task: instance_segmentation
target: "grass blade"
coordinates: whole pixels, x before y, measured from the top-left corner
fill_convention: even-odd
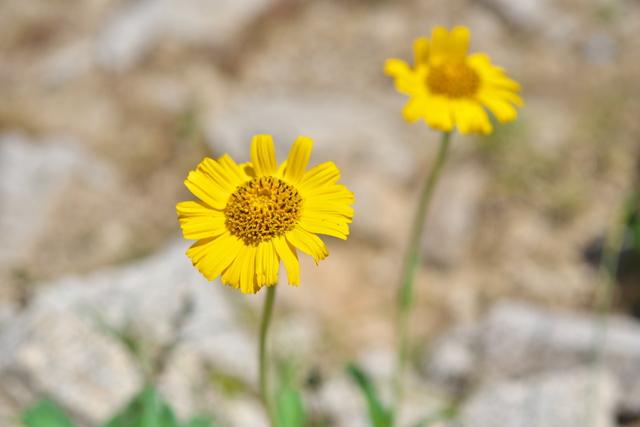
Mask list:
[[[356,382],[366,400],[370,419],[374,427],[390,427],[392,423],[391,413],[384,406],[380,400],[374,387],[371,381],[362,370],[352,363],[351,363],[347,367],[348,372]]]

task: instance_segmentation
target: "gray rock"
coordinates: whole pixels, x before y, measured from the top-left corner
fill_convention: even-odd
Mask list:
[[[311,160],[314,164],[333,160],[338,166],[348,164],[357,169],[350,174],[355,175],[364,170],[374,170],[380,175],[394,182],[406,182],[417,168],[419,161],[414,154],[409,143],[396,143],[407,136],[407,125],[394,116],[390,118],[387,109],[372,102],[366,103],[355,98],[334,94],[311,94],[283,96],[258,95],[240,102],[210,123],[207,129],[208,143],[214,153],[228,153],[234,158],[248,160],[248,148],[253,135],[268,134],[274,136],[279,162],[285,159],[294,140],[300,136],[307,136],[314,140],[314,152]]]
[[[599,33],[591,36],[586,39],[583,44],[583,55],[591,64],[602,65],[609,64],[616,59],[617,47],[613,39],[605,34]]]
[[[90,73],[93,69],[94,65],[94,58],[92,57],[93,43],[87,37],[62,46],[50,54],[44,59],[41,73],[40,82],[44,87],[51,88],[58,88],[79,78]]]
[[[586,369],[579,369],[570,371],[551,372],[518,381],[508,381],[491,384],[481,389],[466,402],[462,409],[462,426],[467,427],[548,427],[573,426],[614,427],[617,392],[616,382],[611,374]]]
[[[547,0],[523,0],[516,2],[505,0],[478,0],[478,2],[490,10],[512,29],[523,32],[535,33],[538,38],[551,39],[560,45],[567,45],[577,40],[579,36],[578,28],[580,23],[575,14],[568,13],[561,7],[560,3]],[[550,19],[555,21],[557,25],[549,26]]]
[[[96,52],[98,64],[107,69],[122,72],[135,66],[164,38],[171,38],[186,42],[220,46],[230,42],[242,30],[274,1],[272,0],[140,0],[127,2],[114,13],[103,29],[97,41]]]
[[[319,392],[318,401],[321,403],[332,420],[332,425],[339,427],[365,427],[370,425],[366,413],[366,406],[363,398],[359,393],[355,384],[354,384],[345,377],[339,378],[329,378],[323,385]]]
[[[128,331],[144,352],[143,358],[148,359],[164,345],[178,339],[178,348],[159,377],[159,384],[183,418],[207,410],[212,403],[216,414],[234,424],[234,412],[225,405],[226,399],[211,381],[207,369],[213,367],[250,385],[257,383],[257,352],[255,340],[239,325],[238,314],[230,297],[235,290],[223,286],[218,281],[211,283],[201,276],[184,253],[189,243],[182,239],[166,250],[152,257],[121,267],[102,270],[85,276],[68,276],[47,284],[26,312],[6,322],[0,332],[0,383],[13,385],[0,388],[0,402],[5,398],[17,402],[19,408],[31,404],[37,395],[46,394],[60,402],[90,424],[103,421],[136,392],[141,384],[140,366],[109,331]],[[176,319],[184,306],[184,301],[190,301],[191,305],[180,331],[176,331]],[[203,389],[214,389],[210,394],[202,393]],[[255,417],[265,418],[259,410]],[[211,394],[213,400],[204,399]]]
[[[477,364],[477,356],[476,351],[478,336],[477,325],[460,325],[434,341],[431,345],[432,351],[429,357],[427,372],[428,377],[450,395],[460,395],[469,384]]]
[[[3,386],[0,392],[4,399],[14,401],[20,409],[30,404],[37,398],[43,395],[49,396],[90,423],[104,420],[123,404],[140,387],[140,378],[130,357],[125,350],[97,332],[76,316],[62,312],[30,311],[5,327],[0,335],[0,382]]]
[[[427,261],[439,266],[447,268],[453,267],[463,259],[473,238],[479,208],[487,183],[487,172],[478,165],[467,162],[457,165],[452,165],[445,167],[440,181],[435,191],[427,218],[423,235],[422,252]]]
[[[54,205],[67,190],[81,183],[96,191],[102,191],[115,185],[116,176],[114,171],[109,165],[92,155],[77,140],[59,135],[35,141],[20,133],[5,133],[0,136],[0,233],[2,240],[0,247],[0,270],[19,263],[26,263],[45,228]]]
[[[193,307],[183,327],[182,340],[184,345],[202,354],[208,354],[230,371],[248,380],[255,379],[257,372],[253,359],[239,356],[255,353],[254,346],[239,326],[232,304],[228,301],[230,288],[226,288],[217,281],[210,283],[195,269],[184,253],[190,243],[185,240],[180,240],[161,253],[123,267],[99,271],[88,276],[71,276],[49,284],[33,305],[38,310],[55,309],[62,312],[74,312],[87,318],[99,319],[111,327],[120,330],[128,328],[143,332],[145,338],[159,344],[173,338],[173,319],[182,308],[185,300],[191,301]]]
[[[619,404],[623,410],[640,410],[640,372],[637,368],[640,364],[640,325],[632,319],[621,316],[611,316],[607,319],[606,330],[602,330],[594,316],[585,312],[555,311],[528,304],[504,301],[494,306],[485,319],[463,332],[458,331],[442,337],[433,349],[427,369],[431,378],[449,390],[455,389],[459,383],[474,380],[481,384],[493,384],[508,379],[530,377],[551,370],[558,371],[582,366],[596,369],[597,365],[593,365],[596,349],[602,349],[602,365],[613,374],[620,385],[621,393]],[[451,360],[452,352],[460,363]],[[471,372],[475,372],[476,378],[471,377]]]
[[[530,30],[537,27],[540,23],[548,17],[550,6],[548,0],[525,0],[517,2],[511,2],[503,0],[480,0],[478,1],[495,11],[512,26],[517,27],[521,29]]]

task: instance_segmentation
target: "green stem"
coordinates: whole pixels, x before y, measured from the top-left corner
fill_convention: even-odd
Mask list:
[[[408,327],[410,310],[412,299],[412,288],[415,271],[418,263],[419,245],[423,230],[426,214],[436,185],[447,156],[451,132],[444,132],[442,137],[437,157],[429,175],[421,195],[412,227],[404,268],[402,273],[398,298],[397,323],[398,341],[396,367],[394,375],[392,418],[392,425],[395,424],[403,397],[403,379],[408,357]]]
[[[278,427],[269,392],[268,371],[266,352],[267,334],[273,310],[276,285],[268,287],[262,318],[260,330],[259,345],[259,366],[260,392],[263,403],[272,427]]]
[[[599,398],[599,389],[600,373],[603,363],[603,356],[607,330],[607,317],[611,310],[615,283],[627,225],[627,215],[631,209],[636,209],[640,198],[640,190],[636,189],[631,196],[608,231],[603,246],[603,250],[599,268],[599,281],[596,289],[595,302],[596,320],[591,358],[592,380],[590,386],[590,397],[592,401],[591,408],[595,408]],[[590,411],[589,416],[589,425],[595,425],[596,416]]]

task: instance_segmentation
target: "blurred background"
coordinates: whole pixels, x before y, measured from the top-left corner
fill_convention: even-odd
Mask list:
[[[394,358],[394,315],[397,284],[418,193],[431,164],[440,136],[422,122],[407,124],[399,114],[407,99],[383,72],[384,61],[392,56],[412,63],[412,40],[431,34],[432,27],[464,25],[472,29],[471,52],[484,52],[523,87],[524,106],[516,122],[496,126],[492,136],[452,136],[452,150],[434,199],[424,235],[412,322],[411,394],[402,417],[409,422],[455,400],[463,415],[438,426],[581,426],[587,423],[553,414],[558,407],[585,407],[585,378],[592,378],[591,357],[600,344],[610,367],[597,383],[596,426],[633,425],[640,412],[640,287],[637,255],[630,240],[614,293],[608,340],[595,341],[593,312],[603,240],[638,183],[640,124],[640,2],[629,0],[325,0],[1,0],[0,5],[0,426],[14,426],[21,411],[45,394],[68,410],[79,425],[96,426],[124,404],[147,378],[156,382],[181,417],[203,412],[216,416],[222,426],[263,426],[266,422],[256,394],[256,332],[264,294],[248,296],[201,277],[184,254],[191,243],[181,237],[174,204],[194,199],[182,181],[204,157],[228,153],[238,162],[247,161],[252,135],[273,134],[281,162],[297,136],[310,136],[315,142],[311,165],[334,160],[357,201],[349,241],[325,237],[331,255],[317,267],[310,257],[302,258],[302,286],[279,285],[272,338],[274,352],[295,369],[314,415],[330,426],[367,426],[364,404],[344,372],[344,364],[355,359],[386,389]],[[526,392],[537,393],[541,424],[527,424],[531,408]]]

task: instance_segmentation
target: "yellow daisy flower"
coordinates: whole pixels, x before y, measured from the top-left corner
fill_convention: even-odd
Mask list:
[[[423,117],[428,125],[438,130],[451,131],[456,124],[461,134],[473,133],[490,134],[493,128],[484,107],[490,110],[500,123],[512,121],[518,116],[513,104],[522,107],[523,101],[515,92],[520,90],[519,84],[505,76],[502,69],[491,64],[489,57],[481,53],[467,55],[470,33],[466,27],[456,27],[450,33],[444,27],[437,27],[433,30],[431,42],[425,38],[419,38],[414,43],[415,66],[411,68],[406,62],[396,59],[389,59],[385,65],[385,72],[394,77],[397,90],[412,96],[402,112],[406,120],[412,122]]]
[[[195,267],[210,281],[221,275],[222,282],[246,294],[255,293],[265,286],[277,284],[280,259],[284,262],[290,285],[298,286],[300,281],[299,264],[296,248],[313,257],[317,263],[329,255],[326,246],[316,233],[347,239],[354,211],[349,205],[355,202],[353,195],[344,185],[336,185],[341,173],[333,162],[324,163],[306,171],[314,141],[306,137],[299,137],[293,145],[287,160],[278,167],[273,141],[270,135],[258,135],[253,138],[250,151],[251,162],[239,166],[227,154],[216,160],[206,158],[189,174],[185,184],[201,201],[180,202],[176,207],[184,237],[188,239],[199,239],[186,253],[192,260]]]

